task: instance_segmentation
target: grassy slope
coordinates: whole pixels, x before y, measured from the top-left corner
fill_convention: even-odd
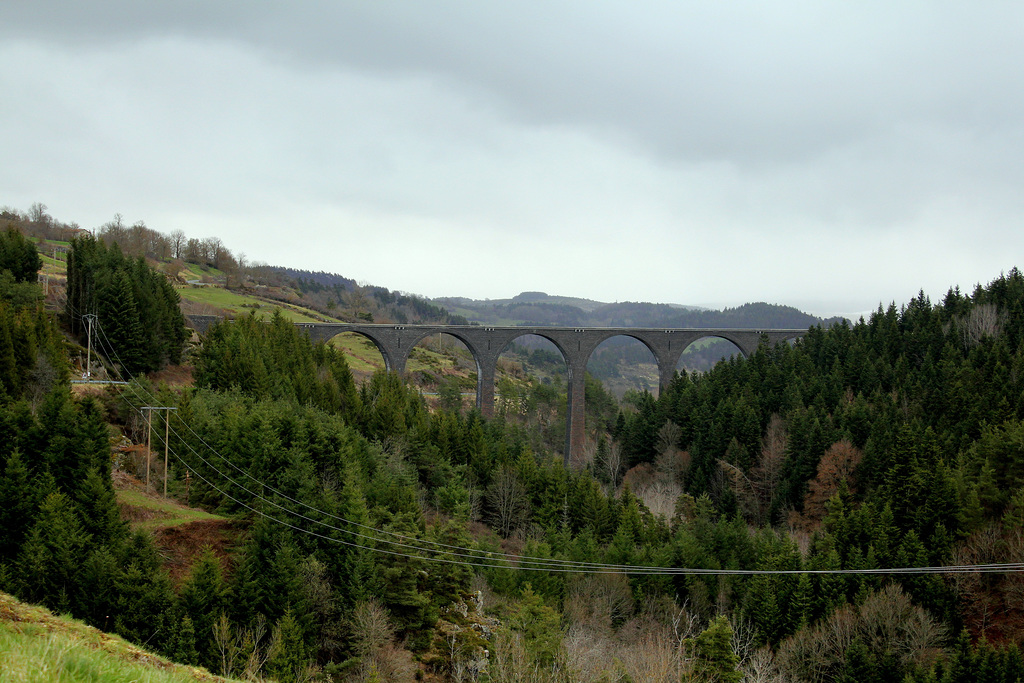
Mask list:
[[[197,521],[228,521],[227,518],[184,506],[172,500],[138,490],[120,489],[116,491],[117,499],[122,511],[122,516],[129,520],[133,529],[139,529],[151,532],[164,528],[186,524]]]
[[[180,665],[145,651],[116,636],[110,635],[71,619],[55,616],[46,609],[27,605],[4,593],[0,593],[0,683],[19,681],[93,681],[99,683],[137,681],[156,683],[180,683],[198,681],[228,681],[202,669]]]
[[[194,563],[208,546],[226,567],[231,564],[231,558],[244,537],[245,523],[184,505],[172,499],[164,497],[155,492],[147,492],[142,482],[116,469],[113,474],[115,490],[122,518],[129,522],[133,530],[142,530],[152,535],[163,559],[163,564],[175,585],[180,585],[189,574]]]
[[[238,293],[216,286],[207,286],[203,287],[184,287],[177,290],[182,299],[199,304],[203,304],[228,311],[237,315],[244,315],[254,311],[259,315],[270,315],[275,310],[280,310],[286,319],[293,322],[315,322],[319,319],[332,320],[327,317],[304,308],[278,302],[271,302],[252,296]]]

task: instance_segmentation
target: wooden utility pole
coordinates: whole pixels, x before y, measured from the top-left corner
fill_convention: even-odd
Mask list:
[[[152,428],[152,408],[147,407],[147,447],[146,478],[146,489],[148,493],[150,485],[151,444]]]
[[[164,487],[163,494],[166,499],[167,496],[167,491],[169,475],[168,463],[169,443],[169,424],[170,410],[176,410],[173,408],[165,412],[165,448],[164,471]]]
[[[148,426],[147,447],[146,486],[147,492],[150,486],[151,450],[152,422],[152,411],[157,410],[165,411],[165,435],[164,444],[165,448],[164,469],[164,477],[163,496],[167,496],[169,445],[169,411],[174,411],[178,408],[172,407],[145,406],[141,409],[148,411],[148,417],[147,422]]]

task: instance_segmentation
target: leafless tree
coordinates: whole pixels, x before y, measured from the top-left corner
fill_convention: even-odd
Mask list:
[[[238,654],[238,649],[230,622],[226,614],[222,613],[213,626],[213,637],[220,659],[220,673],[226,677],[233,677],[235,661]]]
[[[358,603],[355,607],[352,616],[352,631],[354,639],[353,648],[359,656],[369,656],[379,650],[392,641],[394,634],[394,629],[387,611],[375,598]]]
[[[620,444],[614,441],[609,441],[603,462],[598,463],[610,484],[610,487],[613,491],[617,487],[623,472],[624,461]]]
[[[138,221],[127,230],[127,239],[125,244],[122,244],[122,248],[128,253],[134,256],[142,256],[146,254],[150,245],[149,232],[150,232],[143,221]]]
[[[507,538],[525,522],[528,514],[528,500],[526,491],[520,482],[514,470],[510,467],[504,466],[496,472],[487,491],[487,499],[491,524],[497,529],[502,536]]]
[[[995,304],[988,303],[975,305],[966,316],[956,316],[943,328],[946,333],[953,331],[959,338],[964,348],[968,349],[978,344],[986,337],[998,337],[1001,332],[1005,319],[1005,315],[999,311]]]
[[[28,220],[33,223],[40,225],[48,225],[53,219],[47,214],[48,208],[44,203],[36,202],[31,205],[28,214]]]
[[[586,628],[593,631],[611,634],[614,625],[622,622],[633,613],[633,597],[628,580],[624,575],[616,574],[586,575],[577,576],[569,583],[565,606],[565,614],[570,624]]]
[[[610,672],[614,667],[614,656],[617,651],[617,645],[609,634],[597,633],[582,626],[570,626],[563,640],[561,663],[567,678],[572,681],[614,681],[620,678],[613,678]]]
[[[187,242],[185,248],[184,260],[193,263],[199,263],[204,255],[203,246],[201,241],[195,238],[190,238]]]
[[[680,426],[670,420],[666,420],[665,424],[660,428],[657,437],[657,448],[659,453],[664,453],[670,451],[679,449],[679,443],[682,436],[682,430]]]
[[[686,670],[686,663],[682,650],[677,644],[673,635],[668,629],[656,627],[641,628],[627,646],[619,649],[619,660],[622,671],[630,680],[672,683],[682,680]]]
[[[316,630],[318,637],[315,643],[316,651],[331,657],[340,655],[344,642],[344,623],[331,586],[329,575],[326,565],[311,555],[300,566],[303,593],[309,614],[318,626]],[[331,484],[325,484],[325,488]]]
[[[777,414],[772,414],[762,440],[761,453],[757,465],[746,472],[732,464],[721,462],[720,470],[729,482],[747,519],[753,523],[760,525],[766,521],[773,497],[782,479],[782,467],[785,460],[788,441],[788,436],[785,423]]]
[[[184,259],[185,255],[185,248],[187,241],[185,233],[180,229],[174,229],[169,235],[168,239],[173,257],[177,259]]]
[[[962,607],[964,621],[973,634],[980,636],[988,635],[995,625],[1002,629],[1011,629],[1020,622],[1024,611],[1024,576],[1018,573],[997,574],[961,573],[952,576],[950,580]],[[967,565],[997,563],[1011,563],[1024,561],[1024,531],[1018,527],[1002,529],[995,525],[988,525],[972,534],[954,548],[953,563]],[[1004,637],[1019,638],[1018,634],[1006,633],[999,634]],[[1003,614],[1005,618],[995,621],[996,614]]]
[[[739,668],[743,674],[743,683],[786,683],[787,679],[783,676],[776,665],[774,657],[770,648],[766,646],[755,650],[745,661],[741,661]]]
[[[491,654],[488,669],[490,679],[495,683],[524,683],[535,680],[534,673],[529,665],[529,659],[520,635],[505,628],[497,629],[492,641]]]
[[[798,680],[821,681],[831,680],[844,662],[846,651],[855,640],[860,640],[871,652],[893,656],[903,664],[931,665],[941,652],[941,646],[947,636],[945,627],[929,615],[923,608],[914,605],[898,585],[892,584],[870,595],[860,607],[844,606],[825,619],[809,628],[802,629],[780,645],[777,661],[782,672]]]

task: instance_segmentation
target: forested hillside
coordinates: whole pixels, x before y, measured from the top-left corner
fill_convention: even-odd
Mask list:
[[[547,445],[564,409],[564,387],[527,381],[505,386],[495,419],[486,420],[455,401],[434,409],[398,376],[380,373],[357,385],[338,350],[311,342],[280,316],[265,324],[254,317],[218,324],[196,348],[175,347],[194,368],[195,386],[168,386],[144,377],[82,397],[69,386],[69,343],[28,276],[4,265],[0,325],[0,588],[147,646],[177,661],[240,677],[289,680],[674,681],[1015,681],[1023,675],[1024,582],[1024,276],[1016,269],[967,294],[953,288],[939,303],[921,295],[852,324],[812,327],[800,341],[718,364],[708,373],[681,374],[661,396],[633,392],[621,406],[595,382],[587,382],[589,457],[567,468]],[[176,408],[164,432],[154,418],[153,451],[168,449],[170,468],[153,459],[154,490],[166,481],[171,497],[233,519],[241,531],[233,549],[206,552],[174,581],[150,531],[123,521],[112,479],[140,473],[132,449],[111,446],[144,438],[143,406]],[[86,294],[122,282],[122,325],[173,340],[181,330],[174,315],[147,324],[162,282],[120,251],[83,238]],[[148,347],[99,320],[95,344],[114,373],[130,370]],[[5,233],[1,254],[26,254],[20,234]],[[170,361],[172,350],[157,344],[153,363]]]
[[[479,301],[462,298],[441,298],[436,301],[452,310],[458,311],[471,321],[483,324],[518,324],[528,326],[636,327],[697,328],[761,328],[802,329],[824,321],[791,307],[764,303],[752,303],[719,311],[664,303],[628,302],[607,303],[567,297],[550,296],[539,291],[519,294],[511,299]]]

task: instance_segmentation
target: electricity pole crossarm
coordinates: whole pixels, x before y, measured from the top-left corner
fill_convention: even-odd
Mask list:
[[[91,380],[91,358],[92,336],[92,329],[93,321],[98,317],[94,314],[87,314],[82,317],[87,320],[88,324],[87,363],[85,377],[86,380]]]

